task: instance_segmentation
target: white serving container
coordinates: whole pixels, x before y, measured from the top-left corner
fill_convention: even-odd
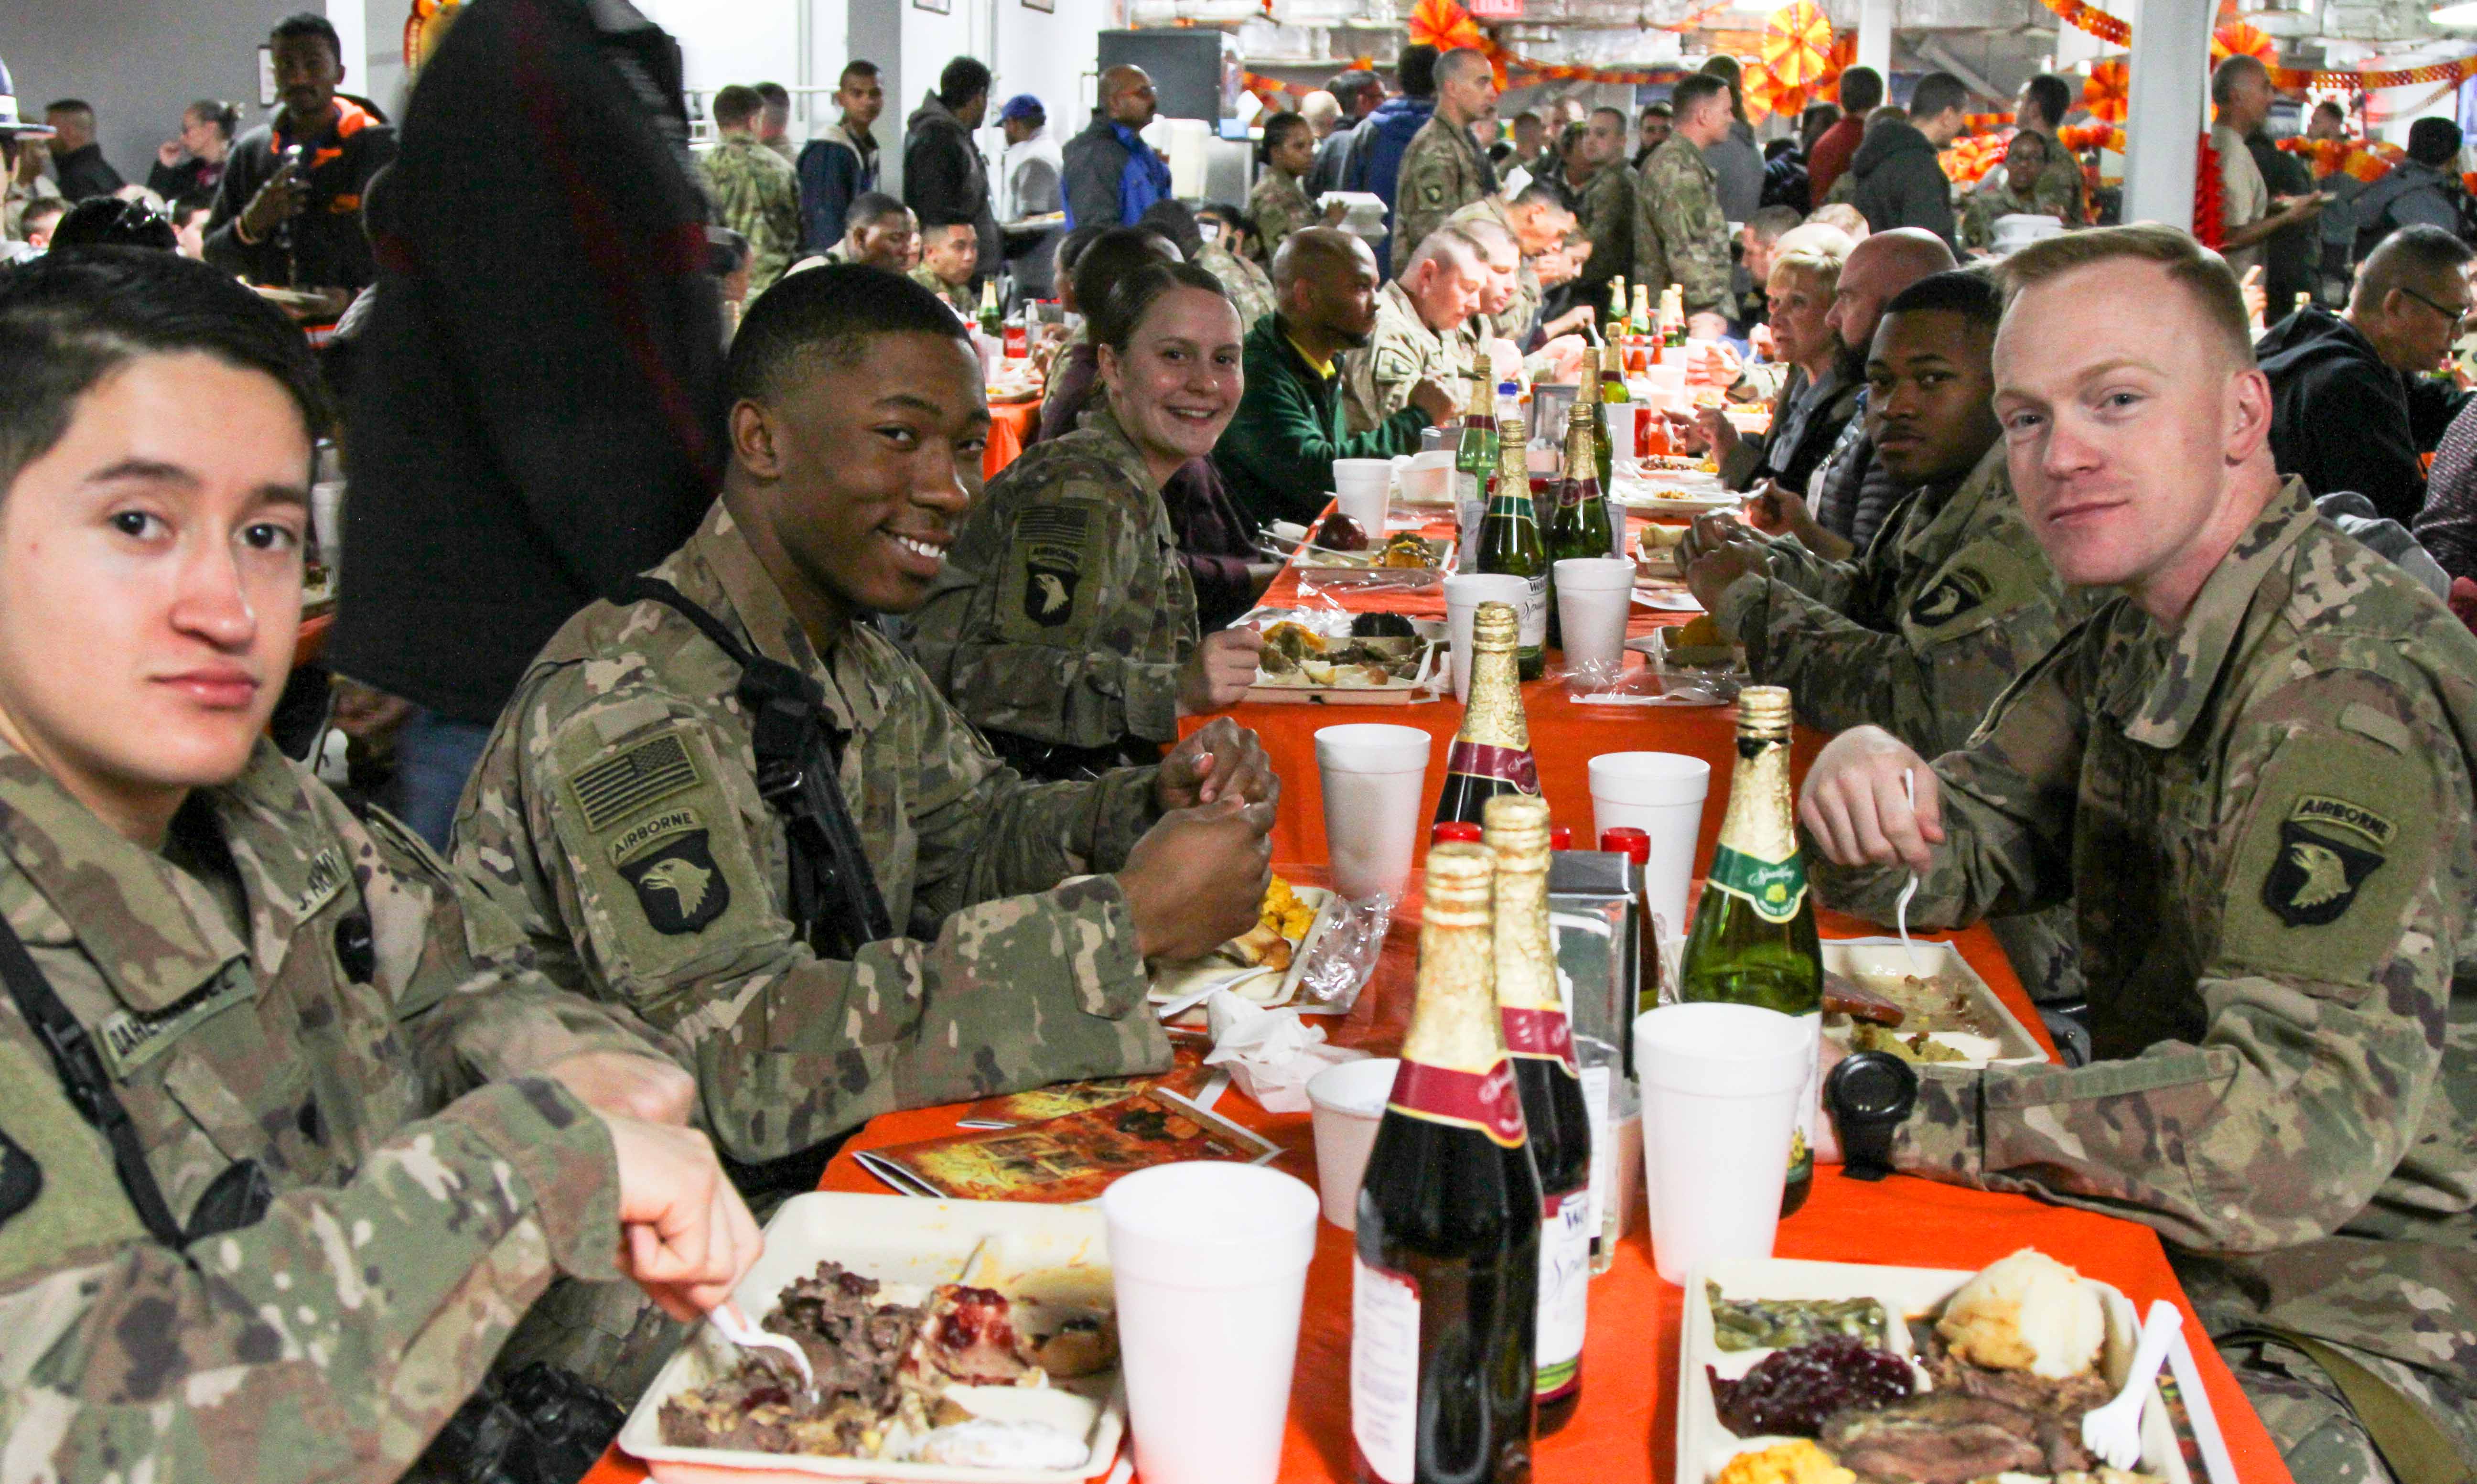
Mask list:
[[[1914,939],[1914,954],[1894,936],[1825,941],[1821,946],[1822,967],[1864,987],[1869,978],[1886,977],[1950,975],[1964,979],[1973,1006],[1997,1027],[1991,1055],[1967,1055],[1988,1047],[1970,1045],[1950,1033],[1938,1039],[1965,1053],[1965,1060],[1937,1064],[1961,1069],[1989,1066],[2045,1065],[2051,1060],[2037,1039],[1950,943]]]

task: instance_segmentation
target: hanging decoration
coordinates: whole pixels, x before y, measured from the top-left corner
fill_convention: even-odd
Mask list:
[[[1973,188],[2003,162],[2015,131],[2006,127],[1999,132],[1975,133],[1957,138],[1951,146],[1939,153],[1939,159],[1948,179],[1964,189]],[[2004,115],[2008,123],[2011,115]]]
[[[2200,138],[2195,176],[2192,236],[2203,244],[2216,251],[2224,240],[2224,186],[2218,155],[2206,134]]]
[[[1817,82],[1831,69],[1833,32],[1827,17],[1811,0],[1795,0],[1769,14],[1759,51],[1763,67],[1776,84],[1800,89]]]
[[[1688,75],[1690,69],[1675,65],[1635,68],[1595,66],[1544,63],[1509,51],[1471,17],[1458,0],[1419,0],[1406,23],[1409,40],[1446,49],[1464,45],[1481,51],[1490,59],[1500,88],[1555,82],[1634,86],[1672,83]],[[1682,34],[1698,26],[1704,17],[1731,7],[1737,0],[1712,0],[1674,23],[1647,24],[1645,28]]]
[[[2120,124],[2127,117],[2129,95],[2129,66],[2122,59],[2109,59],[2094,63],[2082,93],[2081,104],[2092,116],[2108,124]]]
[[[2278,59],[2276,44],[2272,38],[2249,23],[2238,21],[2218,28],[2213,34],[2211,51],[2213,67],[2232,56],[2249,56],[2261,62],[2267,67],[2276,67]]]
[[[2128,21],[2089,4],[2085,0],[2041,0],[2042,5],[2062,20],[2081,31],[2112,45],[2130,46],[2132,28]]]
[[[2355,71],[2336,69],[2294,69],[2272,64],[2276,53],[2245,52],[2264,60],[2272,86],[2289,91],[2312,88],[2364,91],[2390,88],[2458,84],[2477,77],[2477,54],[2450,62],[2385,71]],[[2083,0],[2039,0],[2044,7],[2065,23],[2114,46],[2130,46],[2133,35],[2130,23]],[[2222,28],[2221,36],[2232,31],[2262,34],[2245,22]],[[2214,37],[2214,59],[2225,54]]]
[[[403,31],[402,47],[407,69],[416,71],[435,51],[464,0],[412,0]]]

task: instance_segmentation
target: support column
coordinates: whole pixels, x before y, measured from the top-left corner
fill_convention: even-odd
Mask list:
[[[2207,126],[2206,99],[2212,28],[2216,7],[2213,0],[2140,0],[2134,22],[2141,45],[2132,50],[2128,103],[2126,174],[2123,216],[2126,221],[2153,221],[2183,227],[2190,226],[2198,139]]]
[[[1886,103],[1891,101],[1889,89],[1891,44],[1896,0],[1861,0],[1860,19],[1856,55],[1856,64],[1871,67],[1887,80]]]

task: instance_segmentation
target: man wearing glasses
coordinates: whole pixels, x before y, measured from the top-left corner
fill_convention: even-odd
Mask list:
[[[2272,327],[2256,348],[2275,399],[2270,440],[2279,471],[2301,477],[2314,495],[2353,490],[2365,495],[2383,516],[2410,525],[2425,502],[2427,486],[2420,457],[2435,450],[2456,413],[2471,396],[2449,376],[2446,361],[2471,310],[2470,264],[2477,251],[2440,228],[2414,224],[2389,236],[2361,265],[2345,312],[2337,315],[2310,306]]]

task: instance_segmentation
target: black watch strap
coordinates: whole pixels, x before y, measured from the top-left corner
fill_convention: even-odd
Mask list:
[[[1888,1051],[1860,1051],[1841,1059],[1825,1080],[1822,1099],[1836,1125],[1843,1155],[1845,1175],[1873,1182],[1891,1172],[1891,1146],[1895,1133],[1915,1105],[1918,1083],[1916,1072],[1908,1061]]]

